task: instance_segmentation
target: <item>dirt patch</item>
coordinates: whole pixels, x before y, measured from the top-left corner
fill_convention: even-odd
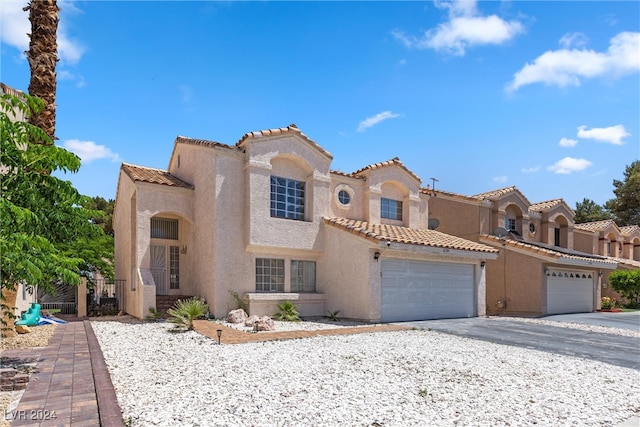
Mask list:
[[[24,349],[36,347],[45,347],[48,343],[55,330],[56,326],[54,325],[44,325],[42,326],[36,326],[30,327],[31,332],[26,334],[21,334],[11,337],[7,337],[0,339],[0,350],[19,349]]]
[[[277,340],[284,340],[320,336],[347,335],[363,333],[368,333],[410,330],[410,327],[394,325],[383,325],[348,327],[340,327],[333,329],[305,330],[262,332],[255,333],[242,331],[209,321],[203,320],[195,320],[194,325],[195,331],[214,340],[218,341],[217,330],[222,330],[220,340],[221,344],[237,344]]]

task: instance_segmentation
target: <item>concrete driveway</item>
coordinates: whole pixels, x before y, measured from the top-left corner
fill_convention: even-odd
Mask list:
[[[405,322],[401,324],[422,329],[428,329],[445,333],[502,344],[515,346],[604,362],[614,365],[640,370],[640,338],[554,326],[531,323],[508,319],[484,318],[447,319],[410,322]],[[605,326],[635,330],[640,330],[640,312],[622,313],[607,313],[598,312],[591,313],[551,316],[541,319],[547,320]]]

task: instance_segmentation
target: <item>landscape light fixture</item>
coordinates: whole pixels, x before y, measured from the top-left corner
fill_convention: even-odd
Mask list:
[[[374,260],[378,261],[378,260],[380,256],[380,252],[375,252],[374,255]]]
[[[218,345],[222,344],[220,343],[221,339],[222,329],[217,329]]]

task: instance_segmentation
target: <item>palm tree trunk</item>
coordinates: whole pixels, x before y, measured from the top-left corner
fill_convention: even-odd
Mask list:
[[[51,138],[55,140],[56,100],[56,65],[58,61],[57,52],[57,28],[59,23],[57,0],[31,0],[23,10],[29,11],[29,19],[31,23],[31,29],[29,49],[26,54],[30,67],[31,75],[29,87],[29,94],[43,100],[46,108],[39,114],[29,118],[30,123],[44,130]]]

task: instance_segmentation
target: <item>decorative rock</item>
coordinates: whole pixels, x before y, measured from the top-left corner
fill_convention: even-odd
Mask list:
[[[255,324],[255,330],[258,331],[273,331],[275,330],[275,326],[274,322],[271,318],[267,316],[263,316],[258,319]]]
[[[22,325],[16,325],[15,329],[18,334],[26,334],[31,332],[31,330],[28,326]]]
[[[252,327],[254,326],[255,322],[259,320],[259,317],[256,315],[250,315],[245,321],[245,326]]]
[[[247,319],[247,315],[245,311],[242,309],[236,309],[238,310],[233,310],[229,312],[226,320],[230,323],[242,323]]]

